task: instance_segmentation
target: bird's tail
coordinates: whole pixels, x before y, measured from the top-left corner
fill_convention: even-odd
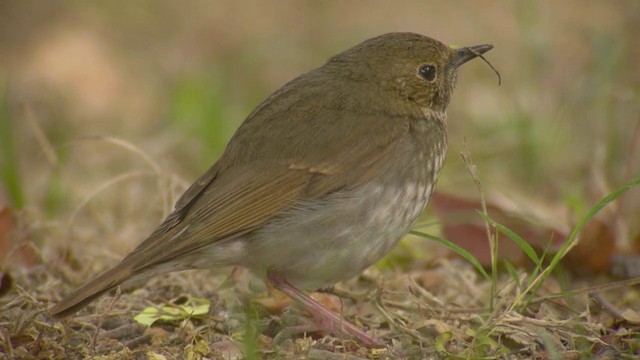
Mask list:
[[[126,263],[121,263],[106,271],[97,277],[87,282],[54,306],[49,309],[49,313],[52,317],[60,318],[68,316],[78,311],[104,293],[114,288],[130,278],[134,275],[133,267]]]

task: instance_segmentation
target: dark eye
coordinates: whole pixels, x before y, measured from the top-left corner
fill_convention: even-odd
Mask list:
[[[435,80],[436,76],[436,68],[434,65],[428,64],[427,65],[423,65],[419,68],[419,72],[420,76],[427,80],[427,81],[432,82]]]

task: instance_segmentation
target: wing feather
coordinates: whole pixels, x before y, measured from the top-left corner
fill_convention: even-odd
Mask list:
[[[234,135],[220,160],[193,184],[178,201],[175,210],[156,231],[125,259],[137,270],[155,265],[195,252],[215,242],[231,238],[254,230],[301,200],[320,198],[332,192],[351,189],[375,177],[394,156],[395,152],[409,130],[410,119],[371,111],[361,104],[347,104],[343,86],[328,92],[326,84],[315,83],[313,72],[302,76],[275,93],[253,112]],[[308,82],[293,92],[288,90],[296,87],[296,82]],[[316,101],[320,96],[324,99],[323,103]]]

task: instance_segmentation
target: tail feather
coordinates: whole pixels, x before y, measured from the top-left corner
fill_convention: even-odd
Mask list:
[[[114,288],[130,278],[134,273],[132,269],[128,264],[120,263],[120,264],[106,271],[97,277],[84,284],[53,307],[49,309],[49,314],[54,317],[61,318],[69,316],[80,310],[102,294]]]

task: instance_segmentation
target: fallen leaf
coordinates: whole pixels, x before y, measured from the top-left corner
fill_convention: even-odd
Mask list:
[[[24,229],[20,229],[16,220],[15,216],[11,210],[0,202],[0,254],[2,254],[0,258],[0,267],[7,267],[11,266],[22,267],[29,267],[40,263],[39,258],[35,252],[27,233]]]
[[[283,293],[270,288],[270,292],[269,296],[256,298],[254,301],[264,307],[269,312],[278,314],[282,312],[284,309],[292,304],[293,300]]]
[[[13,279],[11,275],[8,271],[4,270],[4,271],[0,270],[0,296],[4,295],[10,291],[13,285]]]
[[[149,360],[164,360],[168,359],[163,355],[153,351],[148,351],[146,354]]]
[[[203,317],[207,315],[209,311],[210,304],[209,300],[201,298],[192,298],[182,305],[168,305],[160,307],[147,307],[140,313],[134,317],[134,320],[142,325],[149,326],[160,320],[165,321],[178,321],[190,318],[194,318]]]
[[[479,212],[483,205],[478,201],[467,199],[444,193],[435,193],[432,199],[433,208],[442,222],[443,232],[446,239],[462,247],[473,255],[485,266],[490,266],[491,256],[487,236],[486,226]],[[590,275],[608,272],[620,265],[616,263],[618,252],[614,231],[606,219],[594,218],[581,231],[578,244],[567,255],[563,260],[564,265],[571,271],[579,275]],[[540,255],[545,251],[552,254],[560,248],[568,236],[568,231],[573,225],[560,226],[557,221],[553,224],[529,220],[526,215],[507,210],[505,206],[489,201],[486,205],[489,217],[497,223],[512,231],[523,239]],[[508,261],[512,264],[521,266],[532,264],[520,246],[503,234],[498,235],[498,259]]]
[[[631,309],[625,309],[621,314],[624,319],[628,322],[635,324],[640,324],[640,313]]]
[[[614,233],[612,228],[606,223],[599,219],[593,219],[584,227],[580,234],[580,238],[578,243],[566,256],[564,260],[566,266],[575,273],[581,275],[587,275],[603,273],[607,272],[612,269],[612,263],[616,250]]]
[[[491,262],[491,257],[489,245],[487,238],[486,224],[478,212],[482,208],[482,204],[478,201],[467,199],[444,193],[434,193],[431,200],[432,207],[442,223],[443,232],[446,239],[462,247],[476,257],[483,265],[488,266]],[[522,237],[540,253],[551,245],[561,244],[567,236],[565,232],[553,227],[527,221],[526,217],[503,209],[499,205],[492,203],[487,203],[487,213],[496,222],[506,227]],[[503,234],[499,234],[498,249],[498,256],[500,260],[506,260],[515,265],[528,265],[528,259],[520,247],[514,242]]]

